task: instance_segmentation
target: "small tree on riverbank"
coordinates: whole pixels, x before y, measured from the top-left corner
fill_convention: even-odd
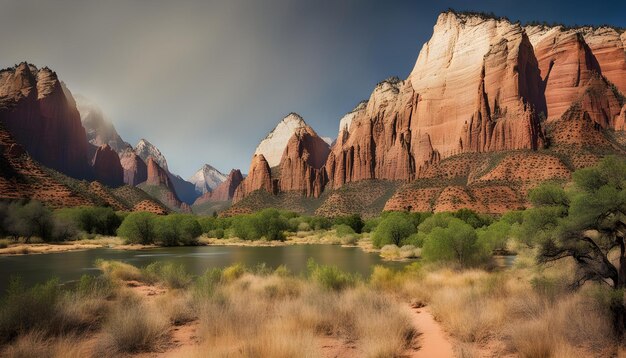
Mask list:
[[[535,222],[525,222],[524,226],[533,227],[538,234],[540,253],[537,260],[543,263],[570,257],[575,261],[577,269],[572,287],[576,288],[588,281],[599,281],[607,284],[617,291],[623,291],[626,287],[626,160],[608,156],[595,167],[578,170],[573,175],[574,186],[566,191],[554,186],[544,185],[531,192],[531,199],[536,207],[535,211],[547,211],[553,213],[547,221],[543,215],[525,216],[525,220],[533,217]],[[619,336],[624,336],[626,310],[621,293],[611,304],[616,332]],[[617,253],[617,259],[612,259],[613,253]]]

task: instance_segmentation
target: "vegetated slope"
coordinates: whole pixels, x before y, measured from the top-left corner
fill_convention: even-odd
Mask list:
[[[382,207],[386,210],[441,211],[471,208],[481,212],[496,213],[528,206],[526,195],[529,189],[543,181],[567,181],[573,170],[595,164],[605,154],[625,155],[626,106],[624,94],[626,90],[626,54],[620,33],[608,27],[571,29],[560,26],[523,26],[505,19],[446,11],[438,17],[431,39],[424,45],[408,78],[403,80],[393,77],[379,83],[368,100],[360,103],[340,121],[339,133],[321,172],[309,177],[324,190],[318,213],[326,215],[347,211],[365,213],[371,205],[360,205],[372,194],[363,189],[356,196],[339,189],[349,184],[375,179],[396,182],[398,189]],[[244,210],[245,205],[260,206],[259,199],[266,198],[269,206],[271,194],[289,191],[281,183],[283,177],[297,177],[302,171],[299,166],[281,166],[279,178],[258,164],[263,162],[255,157],[251,167],[261,180],[241,193],[233,210]],[[283,153],[283,159],[298,160],[292,153]],[[257,195],[255,190],[264,190],[270,195]],[[301,200],[308,201],[309,192],[304,192]],[[245,201],[247,195],[255,195],[255,200]]]
[[[87,205],[110,206],[116,210],[129,211],[135,210],[137,205],[144,202],[140,207],[150,211],[160,213],[166,213],[166,209],[140,190],[126,186],[110,189],[98,182],[91,182],[74,179],[40,164],[31,158],[21,145],[17,144],[9,133],[0,125],[0,199],[32,199],[40,201],[54,208]]]

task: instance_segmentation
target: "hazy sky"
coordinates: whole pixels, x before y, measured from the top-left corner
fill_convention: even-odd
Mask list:
[[[252,154],[259,141],[289,112],[298,112],[321,136],[336,137],[340,118],[361,100],[367,98],[377,82],[395,74],[404,79],[412,68],[422,45],[430,36],[438,13],[448,8],[491,12],[521,21],[537,20],[570,24],[609,24],[626,27],[626,1],[506,1],[394,1],[320,0],[124,1],[62,1],[0,0],[0,67],[8,67],[24,60],[54,69],[70,89],[99,103],[124,139],[134,145],[141,138],[147,138],[163,152],[172,171],[187,178],[206,162],[227,173],[233,166],[247,172]]]

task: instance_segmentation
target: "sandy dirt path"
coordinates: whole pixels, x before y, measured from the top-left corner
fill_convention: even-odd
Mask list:
[[[454,357],[453,347],[448,336],[443,330],[440,324],[434,320],[434,318],[428,307],[424,307],[416,309],[411,307],[412,316],[412,322],[420,334],[418,338],[419,349],[413,352],[410,356],[416,358],[443,358]]]

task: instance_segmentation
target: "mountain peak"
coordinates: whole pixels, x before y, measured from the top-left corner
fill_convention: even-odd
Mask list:
[[[270,167],[279,166],[283,151],[292,135],[302,128],[310,128],[301,116],[297,113],[291,112],[281,120],[275,128],[263,139],[255,150],[255,154],[262,154],[265,158],[270,166]]]
[[[147,163],[148,158],[152,158],[163,170],[169,171],[166,159],[159,149],[147,140],[143,138],[137,143],[135,149],[135,153],[140,157]]]
[[[204,164],[188,181],[194,184],[196,193],[200,195],[210,192],[218,186],[227,179],[227,175],[220,172],[220,171],[208,164]]]

